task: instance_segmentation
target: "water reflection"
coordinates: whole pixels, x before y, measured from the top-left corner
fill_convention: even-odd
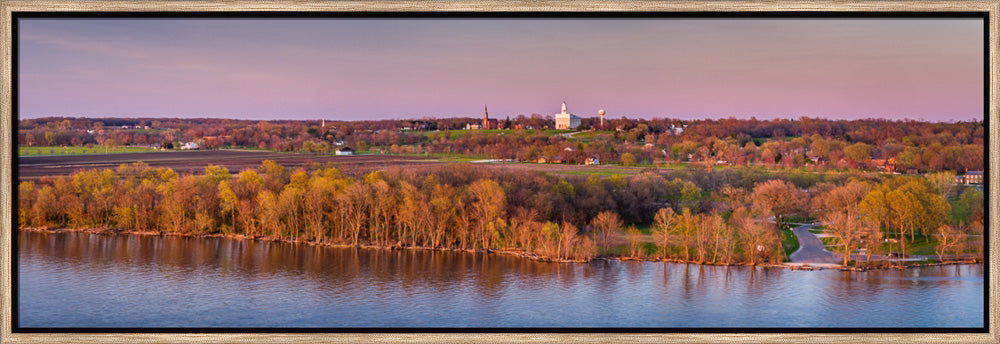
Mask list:
[[[75,233],[50,234],[19,232],[19,325],[27,327],[249,327],[801,327],[981,327],[983,323],[983,272],[981,264],[867,272],[809,271],[646,262],[596,262],[588,264],[542,263],[508,256],[435,251],[338,248],[213,238],[203,239],[125,235],[109,236]]]

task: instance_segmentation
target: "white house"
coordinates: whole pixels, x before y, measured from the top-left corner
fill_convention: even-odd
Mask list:
[[[353,151],[351,148],[347,147],[343,147],[336,150],[335,154],[339,156],[353,155]]]
[[[197,143],[193,142],[186,142],[188,143],[184,143],[180,148],[180,149],[185,150],[197,150],[199,149],[199,145]]]

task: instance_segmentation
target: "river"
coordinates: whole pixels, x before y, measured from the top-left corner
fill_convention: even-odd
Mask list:
[[[388,327],[733,327],[750,328],[773,327],[983,327],[984,318],[984,265],[958,265],[866,272],[798,271],[775,268],[723,267],[655,262],[602,261],[585,264],[543,263],[510,256],[441,251],[341,248],[227,239],[64,233],[17,232],[17,325],[26,328],[67,327],[269,327],[377,328]]]

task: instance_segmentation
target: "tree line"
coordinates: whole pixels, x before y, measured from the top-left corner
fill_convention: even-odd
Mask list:
[[[198,141],[206,148],[229,147],[249,147],[282,151],[329,152],[340,145],[386,153],[462,154],[526,161],[542,158],[570,163],[582,163],[594,156],[605,162],[654,164],[676,162],[733,165],[877,170],[891,167],[898,170],[941,171],[982,170],[984,165],[984,122],[941,123],[880,120],[829,120],[804,117],[794,120],[729,119],[685,121],[669,119],[609,119],[601,135],[593,140],[576,140],[535,130],[513,129],[502,133],[471,131],[456,138],[450,133],[478,120],[474,118],[360,121],[255,121],[224,119],[93,119],[50,117],[19,121],[18,143],[29,146],[80,145],[93,144],[114,145],[157,144],[164,146],[178,142]],[[510,120],[512,128],[541,128],[553,126],[552,119],[535,114],[530,116],[519,115]],[[586,130],[593,121],[588,118],[583,126]],[[681,133],[671,128],[685,128]]]
[[[754,264],[780,262],[790,253],[782,249],[779,231],[791,217],[820,214],[848,251],[860,245],[869,245],[869,255],[894,249],[883,247],[883,238],[892,236],[904,247],[908,236],[939,236],[943,252],[958,252],[969,246],[969,234],[982,223],[982,195],[968,192],[954,198],[955,210],[946,202],[947,187],[922,177],[877,180],[829,178],[812,184],[808,190],[782,179],[720,182],[720,173],[714,176],[676,174],[673,178],[650,172],[629,176],[554,177],[537,172],[503,171],[461,164],[419,169],[390,169],[356,177],[345,176],[332,166],[291,170],[267,160],[259,168],[242,170],[235,174],[222,167],[208,165],[202,173],[181,175],[168,168],[152,168],[140,162],[113,169],[80,171],[70,176],[49,177],[20,183],[18,217],[22,227],[116,228],[125,230],[191,234],[233,234],[287,240],[356,245],[433,247],[472,250],[502,250],[530,253],[549,258],[586,260],[603,255],[669,259],[720,264]],[[640,232],[635,225],[649,224],[648,233]]]

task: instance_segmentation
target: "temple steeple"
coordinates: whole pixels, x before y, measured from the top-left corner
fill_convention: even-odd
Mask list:
[[[489,129],[488,109],[487,105],[484,104],[484,112],[482,125],[482,129]]]

